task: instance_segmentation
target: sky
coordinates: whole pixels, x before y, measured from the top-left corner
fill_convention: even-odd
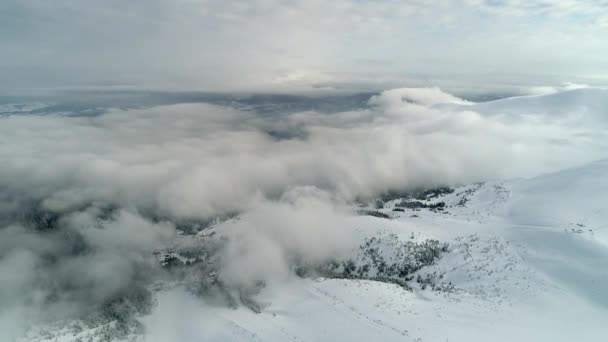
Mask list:
[[[606,83],[608,74],[608,0],[454,0],[450,1],[392,0],[252,0],[248,1],[218,0],[105,0],[3,0],[0,6],[0,81],[3,89],[58,87],[115,86],[217,90],[250,90],[312,88],[331,89],[359,87],[384,89],[423,82],[442,85],[458,82],[485,84],[530,84],[541,85],[565,81],[589,83]]]

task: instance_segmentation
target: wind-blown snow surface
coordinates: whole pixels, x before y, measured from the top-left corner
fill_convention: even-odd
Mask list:
[[[0,191],[0,281],[0,299],[6,306],[0,309],[0,337],[14,338],[30,318],[44,320],[59,312],[60,323],[30,329],[22,341],[83,341],[107,338],[112,322],[102,326],[80,325],[74,316],[126,292],[133,285],[152,289],[155,302],[151,313],[136,318],[142,323],[141,336],[130,330],[122,339],[154,341],[358,341],[604,341],[608,335],[608,295],[608,235],[604,203],[608,203],[608,154],[605,89],[579,89],[547,95],[515,98],[474,104],[435,89],[396,89],[374,96],[365,109],[326,114],[308,111],[266,117],[233,108],[193,104],[124,111],[116,110],[95,117],[35,116],[8,115],[0,125]],[[211,272],[233,290],[263,280],[266,286],[250,298],[255,304],[231,308],[207,297],[195,296],[188,287],[150,264],[148,256],[179,241],[214,235],[228,239],[219,268]],[[393,283],[359,279],[301,278],[294,275],[292,261],[322,262],[337,257],[362,261],[358,246],[371,238],[385,258],[396,258],[395,245],[435,239],[450,246],[433,264],[418,269],[409,282],[412,291]],[[455,186],[456,190],[422,202],[447,204],[443,210],[400,208],[400,198],[387,201],[379,211],[390,218],[355,215],[358,199],[369,200],[389,191],[442,185]],[[178,235],[180,224],[236,213],[238,218],[221,221],[193,236]],[[34,217],[46,227],[41,233],[22,226],[20,205],[34,205]],[[53,235],[53,228],[66,234]]]

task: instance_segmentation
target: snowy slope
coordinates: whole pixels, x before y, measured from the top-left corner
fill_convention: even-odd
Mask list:
[[[429,265],[423,265],[407,277],[407,287],[378,278],[377,266],[363,277],[346,279],[313,273],[302,278],[294,275],[271,282],[252,298],[261,313],[244,304],[233,308],[211,299],[193,295],[182,282],[154,283],[156,304],[149,315],[138,317],[139,324],[122,337],[126,341],[556,341],[608,341],[608,211],[606,207],[608,200],[608,160],[601,161],[527,179],[496,180],[464,186],[417,201],[420,209],[398,197],[384,202],[382,208],[354,207],[351,216],[340,217],[343,222],[356,242],[349,257],[358,268],[378,257],[390,264],[405,260],[404,254],[431,239],[450,246]],[[511,120],[519,116],[537,122],[556,122],[575,129],[573,134],[596,145],[605,144],[608,91],[603,89],[578,89],[548,95],[519,97],[474,104],[429,102],[419,93],[424,105],[458,111],[473,111],[486,116],[496,115]],[[92,326],[79,321],[33,329],[22,341],[102,341],[111,339],[104,332],[117,330],[111,324]],[[207,233],[220,235],[233,229],[236,220],[215,224]],[[367,243],[375,251],[372,258],[359,246]],[[183,263],[195,260],[173,253],[172,257]],[[605,149],[596,146],[597,155],[605,155]],[[394,94],[399,102],[403,94],[399,91]],[[556,140],[555,145],[570,143]],[[582,143],[575,152],[588,145]],[[593,160],[594,155],[580,160]],[[192,236],[179,236],[187,241]]]
[[[608,248],[604,240],[606,211],[602,211],[608,192],[600,181],[608,172],[608,161],[602,161],[579,168],[529,179],[469,186],[437,199],[448,202],[447,214],[427,210],[391,212],[390,203],[384,211],[396,217],[391,220],[372,217],[353,217],[353,227],[364,236],[386,237],[394,232],[401,240],[435,238],[451,243],[450,251],[434,265],[419,271],[423,278],[430,277],[438,284],[451,284],[453,288],[434,290],[413,282],[414,290],[410,292],[396,285],[364,280],[301,279],[294,277],[287,282],[266,288],[257,298],[264,306],[262,313],[257,314],[245,308],[233,310],[208,304],[178,288],[159,293],[159,303],[153,314],[141,319],[147,329],[146,341],[198,341],[202,340],[247,341],[510,341],[604,341],[608,333],[605,323],[608,319],[608,300],[604,290],[608,284]],[[469,198],[464,206],[456,206],[465,195]]]
[[[254,299],[263,306],[260,314],[243,306],[233,309],[193,296],[180,286],[165,287],[157,293],[157,305],[151,314],[140,319],[146,333],[142,336],[132,336],[132,340],[160,341],[491,341],[604,341],[608,335],[608,297],[605,291],[608,281],[608,246],[605,239],[607,212],[602,208],[608,199],[608,191],[601,181],[608,172],[608,161],[600,161],[583,167],[528,179],[470,185],[428,201],[446,201],[446,212],[425,209],[394,212],[394,202],[388,202],[382,211],[390,215],[392,219],[363,216],[349,218],[354,231],[362,238],[373,237],[391,241],[390,236],[402,241],[432,238],[450,243],[449,251],[434,264],[416,272],[422,282],[413,280],[411,292],[395,284],[365,280],[300,278],[294,275],[286,281],[270,284]],[[30,339],[38,341],[70,341],[96,339],[93,331],[76,333],[67,330]]]
[[[606,115],[608,106],[608,89],[596,88],[583,88],[558,92],[551,94],[513,97],[491,101],[464,105],[460,104],[438,105],[445,108],[471,110],[483,114],[490,115],[507,114],[511,116],[524,115],[548,115],[555,118],[575,117],[578,119],[585,118],[587,123],[594,121],[606,123],[608,119]]]

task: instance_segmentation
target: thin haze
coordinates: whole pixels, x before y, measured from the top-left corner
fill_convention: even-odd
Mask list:
[[[451,1],[387,0],[257,0],[247,1],[203,0],[98,1],[88,0],[4,0],[0,6],[0,81],[4,89],[125,85],[139,87],[184,88],[222,90],[261,90],[352,87],[387,88],[424,83],[443,86],[462,80],[481,83],[529,83],[548,84],[565,80],[593,84],[605,83],[608,67],[608,1],[602,0],[455,0]]]

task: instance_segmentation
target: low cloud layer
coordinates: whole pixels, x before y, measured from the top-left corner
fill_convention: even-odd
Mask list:
[[[592,141],[585,136],[602,134],[605,123],[593,113],[573,112],[567,117],[534,112],[503,116],[478,113],[464,101],[435,89],[400,89],[385,92],[370,99],[370,108],[331,114],[303,112],[286,115],[266,115],[203,104],[184,104],[129,111],[115,110],[100,116],[75,118],[59,116],[13,116],[2,119],[0,156],[4,162],[0,170],[4,192],[11,195],[2,201],[2,210],[13,210],[20,201],[35,201],[45,209],[57,212],[71,211],[96,202],[109,203],[134,210],[155,212],[160,216],[201,218],[244,209],[257,197],[278,197],[292,186],[316,186],[346,200],[394,189],[439,184],[450,185],[493,177],[525,176],[556,167],[591,160],[601,155],[597,140]],[[457,106],[446,109],[438,105],[446,102]]]
[[[574,92],[586,93],[585,104],[572,104],[572,112],[555,116],[537,112],[493,112],[436,89],[392,89],[371,98],[366,109],[328,114],[310,111],[282,115],[257,113],[204,104],[183,104],[134,110],[114,110],[95,117],[67,117],[59,115],[1,117],[0,122],[0,276],[4,285],[0,291],[0,321],[4,324],[19,312],[40,314],[40,308],[54,308],[67,315],[102,304],[135,286],[147,286],[158,270],[151,257],[153,251],[170,245],[179,222],[208,219],[239,213],[239,220],[222,227],[230,242],[223,255],[225,266],[220,276],[226,283],[243,284],[284,277],[294,259],[317,262],[334,256],[350,247],[345,218],[348,214],[345,204],[362,199],[371,199],[387,191],[460,184],[500,177],[529,176],[606,157],[606,120],[588,104],[606,95],[604,90],[575,89],[546,96],[545,109],[549,111]]]

